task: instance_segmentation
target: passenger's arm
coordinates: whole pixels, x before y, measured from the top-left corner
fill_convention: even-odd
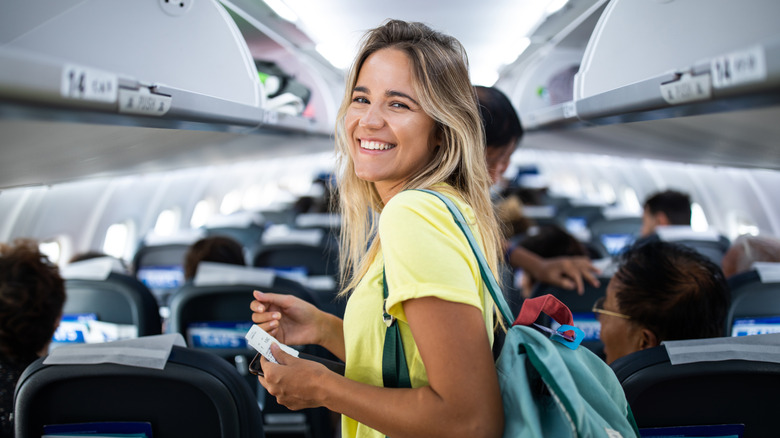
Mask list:
[[[291,295],[281,294],[265,293],[253,291],[255,300],[250,303],[250,308],[253,312],[251,320],[284,344],[293,345],[315,344],[324,347],[341,360],[345,360],[345,351],[343,331],[343,321],[336,316],[318,309],[313,305]]]
[[[527,271],[538,281],[568,289],[576,289],[579,294],[584,294],[584,285],[583,278],[595,287],[599,286],[597,275],[601,272],[591,262],[589,258],[584,256],[574,257],[558,257],[545,259],[526,249],[518,246],[513,248],[509,254],[509,262],[511,266],[521,268]]]
[[[322,406],[345,415],[378,430],[388,436],[421,437],[500,437],[503,431],[503,407],[494,363],[482,313],[475,307],[429,297],[404,301],[404,309],[413,335],[428,374],[429,386],[411,389],[401,389],[377,387],[353,381],[328,371],[320,364],[293,358],[274,347],[274,354],[283,365],[275,365],[263,360],[264,377],[259,380],[279,402],[293,409]]]

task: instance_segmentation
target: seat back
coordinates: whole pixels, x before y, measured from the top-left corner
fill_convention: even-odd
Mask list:
[[[252,291],[257,290],[270,293],[290,294],[316,306],[316,302],[310,290],[297,282],[276,275],[273,271],[211,262],[201,262],[198,267],[198,271],[193,281],[187,283],[175,292],[170,301],[170,316],[166,330],[171,333],[181,333],[188,341],[188,345],[193,346],[193,341],[202,348],[212,348],[211,351],[225,357],[232,357],[238,354],[251,355],[250,360],[255,353],[252,347],[246,345],[243,337],[251,324],[251,312],[248,305],[253,299]],[[192,336],[194,325],[203,323],[245,323],[247,328],[238,327],[240,340],[244,341],[239,347],[212,347],[195,340]]]
[[[318,308],[341,317],[344,313],[345,301],[337,296],[340,289],[338,281],[339,256],[337,236],[321,228],[314,227],[307,229],[286,229],[282,235],[273,236],[273,229],[264,235],[264,241],[260,249],[253,259],[253,266],[258,267],[270,268],[289,275],[294,280],[304,284],[313,291]]]
[[[216,216],[209,218],[202,228],[206,236],[223,236],[233,239],[241,244],[244,249],[246,260],[252,260],[253,255],[258,251],[261,245],[262,236],[266,226],[267,220],[264,215],[258,212],[249,212],[244,211],[226,215]]]
[[[192,242],[178,242],[150,245],[145,245],[139,248],[133,259],[133,269],[136,277],[146,285],[152,292],[161,306],[166,306],[171,294],[184,283],[184,272],[183,268],[185,256]]]
[[[65,285],[67,298],[63,310],[64,314],[94,313],[99,321],[128,325],[134,325],[137,329],[138,336],[161,334],[162,326],[158,304],[151,292],[145,285],[132,276],[118,273],[112,273],[104,280],[78,279],[67,279]]]
[[[641,217],[633,217],[624,217],[602,218],[595,221],[589,226],[591,233],[591,243],[601,249],[602,254],[610,256],[616,256],[625,248],[633,243],[639,235],[642,221]]]
[[[255,256],[253,264],[256,267],[285,268],[295,268],[300,267],[304,268],[307,276],[320,275],[336,275],[338,271],[338,252],[334,248],[326,246],[294,243],[286,244],[272,244],[264,245]]]
[[[695,231],[689,227],[683,226],[665,226],[656,228],[655,235],[662,241],[672,242],[684,245],[692,248],[709,259],[714,263],[720,266],[722,259],[730,245],[729,239],[715,231],[711,230],[703,231]]]
[[[66,299],[63,309],[63,315],[93,314],[98,321],[120,325],[128,325],[136,327],[136,337],[161,334],[161,322],[158,303],[149,289],[141,282],[118,266],[118,260],[108,257],[101,257],[72,263],[60,270],[65,281]]]
[[[581,240],[586,241],[590,239],[590,225],[599,220],[604,219],[603,211],[604,205],[580,204],[572,204],[559,208],[556,213],[556,219],[559,225]]]
[[[731,301],[726,320],[726,332],[735,336],[754,334],[770,333],[780,331],[780,263],[761,262],[754,265],[752,270],[737,274],[727,279],[731,294]]]
[[[296,282],[282,277],[269,270],[206,262],[200,262],[194,282],[185,284],[172,297],[170,303],[170,316],[167,331],[180,333],[185,336],[191,348],[200,348],[233,364],[256,394],[263,407],[266,429],[269,433],[284,431],[309,434],[315,437],[332,429],[329,414],[324,408],[306,409],[299,412],[293,412],[278,404],[274,398],[266,394],[254,375],[248,374],[248,365],[257,352],[247,345],[244,336],[252,324],[249,304],[253,299],[252,290],[259,290],[270,293],[290,294],[316,306],[311,290]],[[296,346],[302,352],[330,359],[336,359],[319,346]]]
[[[173,346],[164,368],[156,369],[112,363],[70,364],[45,365],[42,357],[27,368],[20,378],[15,393],[15,437],[41,436],[44,425],[92,422],[150,422],[154,438],[172,438],[184,436],[233,437],[260,438],[264,437],[262,416],[254,395],[233,367],[217,356],[179,346]]]
[[[777,429],[774,410],[780,385],[780,364],[770,358],[753,358],[745,352],[747,347],[759,350],[772,349],[777,350],[780,340],[776,335],[760,335],[750,337],[705,339],[701,340],[668,342],[660,346],[636,352],[615,360],[611,365],[621,383],[638,425],[641,428],[735,424],[744,424],[744,438],[773,436]],[[705,351],[704,357],[690,356],[685,357],[686,350],[696,349]],[[757,339],[755,344],[749,344],[740,341],[752,338],[768,337],[775,338]],[[682,345],[682,350],[668,350],[669,346]],[[717,343],[726,346],[719,353]],[[738,357],[732,356],[735,350]]]

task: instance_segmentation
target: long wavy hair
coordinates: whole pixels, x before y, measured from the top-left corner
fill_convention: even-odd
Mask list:
[[[370,55],[382,49],[391,48],[401,51],[407,55],[412,65],[413,86],[423,110],[434,119],[441,141],[431,162],[410,179],[401,189],[429,188],[437,183],[446,182],[455,192],[450,194],[461,198],[473,208],[476,215],[476,223],[484,245],[488,264],[494,273],[498,273],[500,232],[489,194],[490,180],[485,159],[484,133],[474,90],[470,82],[467,56],[461,44],[454,38],[436,31],[421,23],[390,20],[365,35],[347,79],[344,98],[338,113],[336,128],[336,170],[338,181],[340,211],[342,216],[340,266],[344,294],[353,290],[378,252],[380,243],[377,238],[378,215],[385,206],[373,184],[357,177],[349,151],[349,140],[345,125],[345,119],[361,67]]]

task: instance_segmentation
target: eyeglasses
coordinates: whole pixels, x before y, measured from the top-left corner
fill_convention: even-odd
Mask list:
[[[621,318],[628,320],[632,320],[631,316],[616,312],[605,310],[603,306],[604,305],[605,297],[600,297],[596,301],[591,309],[593,313],[613,316]]]

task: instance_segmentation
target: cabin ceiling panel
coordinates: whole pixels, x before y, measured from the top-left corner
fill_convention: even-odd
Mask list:
[[[23,186],[52,184],[86,178],[105,177],[155,172],[208,165],[321,152],[332,150],[334,144],[328,137],[276,132],[257,134],[240,134],[220,132],[68,123],[29,120],[1,119],[0,124],[2,159],[0,163],[0,189]]]
[[[628,157],[734,167],[753,167],[780,170],[780,125],[780,107],[770,107],[760,109],[711,114],[581,128],[530,132],[523,139],[523,146],[531,148],[604,154]]]

